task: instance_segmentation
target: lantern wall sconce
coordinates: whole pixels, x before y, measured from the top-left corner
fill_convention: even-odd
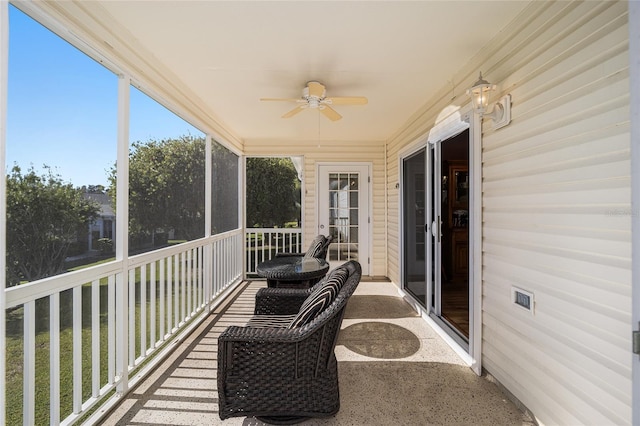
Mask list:
[[[492,129],[498,129],[509,124],[511,120],[511,98],[510,94],[504,96],[495,102],[490,112],[487,112],[489,105],[489,95],[491,91],[495,90],[495,86],[484,80],[480,72],[478,81],[475,82],[471,88],[467,90],[467,94],[471,97],[473,110],[482,117],[487,117],[491,119],[493,123]]]

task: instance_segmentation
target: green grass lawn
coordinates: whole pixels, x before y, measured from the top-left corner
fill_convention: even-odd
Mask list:
[[[23,307],[6,312],[7,333],[6,338],[6,425],[22,424],[23,388]],[[49,301],[47,297],[36,301],[36,343],[35,366],[36,370],[35,403],[35,424],[49,424],[49,392],[50,380],[49,341]],[[73,393],[73,362],[72,309],[73,305],[72,290],[68,290],[60,294],[60,416],[62,420],[72,413]],[[91,284],[82,286],[82,387],[83,401],[91,397],[91,317]],[[100,386],[107,384],[107,338],[107,280],[103,279],[100,284]],[[136,324],[135,331],[136,357],[140,356],[141,347],[140,338],[140,267],[136,271]],[[147,335],[150,328],[150,303],[156,303],[156,315],[159,315],[159,285],[156,281],[156,300],[150,301],[150,284],[147,282]],[[156,340],[159,333],[159,318],[155,318]],[[182,305],[182,292],[173,291],[179,299],[177,304]],[[180,276],[180,270],[174,271],[173,276]],[[156,278],[160,278],[159,271],[156,271]],[[151,345],[147,337],[147,348]],[[147,269],[147,281],[150,275]]]

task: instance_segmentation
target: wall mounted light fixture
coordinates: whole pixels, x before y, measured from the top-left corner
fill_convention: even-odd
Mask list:
[[[505,126],[511,122],[511,98],[510,94],[504,96],[494,103],[491,112],[487,112],[489,105],[489,95],[491,91],[495,90],[495,86],[484,80],[480,71],[479,78],[466,93],[471,97],[473,110],[482,117],[487,117],[491,119],[493,123],[492,129],[497,129]]]

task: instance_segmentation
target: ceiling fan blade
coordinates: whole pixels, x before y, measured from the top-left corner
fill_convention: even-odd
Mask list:
[[[281,101],[294,102],[298,102],[302,100],[298,98],[260,98],[260,101]]]
[[[283,115],[282,118],[289,118],[299,113],[306,108],[306,105],[300,105],[288,112]]]
[[[314,97],[322,98],[324,96],[325,92],[325,86],[318,82],[314,81],[311,81],[307,83],[307,84],[309,96]]]
[[[323,105],[319,108],[321,113],[322,113],[328,118],[333,121],[341,120],[342,116],[332,108],[327,105]]]
[[[324,99],[332,105],[364,105],[368,103],[368,99],[365,97],[332,97]]]

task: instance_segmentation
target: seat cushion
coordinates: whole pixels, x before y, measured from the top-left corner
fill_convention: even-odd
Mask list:
[[[348,274],[347,270],[340,268],[335,268],[329,275],[321,285],[309,295],[302,304],[298,313],[289,324],[288,328],[300,327],[309,323],[330,305],[335,299],[340,290],[346,281]]]
[[[311,244],[304,256],[306,258],[310,258],[317,257],[321,254],[326,241],[326,237],[322,235],[317,235],[314,239]]]

